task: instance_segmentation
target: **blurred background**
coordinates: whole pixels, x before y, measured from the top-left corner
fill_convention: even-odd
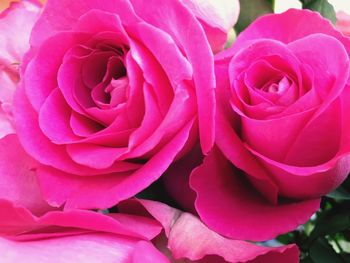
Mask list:
[[[280,13],[292,7],[297,8],[301,8],[301,3],[297,0],[275,0],[275,11],[276,13]],[[350,0],[328,0],[328,2],[332,4],[334,7],[336,12],[340,10],[342,10],[350,14]]]

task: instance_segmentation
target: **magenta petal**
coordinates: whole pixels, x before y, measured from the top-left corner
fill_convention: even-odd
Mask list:
[[[148,117],[149,119],[155,118],[154,116],[152,117],[152,112],[148,112],[146,108],[144,123],[130,136],[129,146],[132,150],[128,153],[126,155],[127,158],[134,158],[146,153],[149,151],[154,150],[155,147],[162,147],[161,143],[163,139],[163,145],[166,141],[166,138],[170,138],[174,136],[178,132],[190,121],[195,113],[195,102],[193,93],[184,89],[179,89],[175,91],[174,98],[171,104],[167,113],[153,132],[154,133],[149,134],[149,138],[145,137],[145,131],[148,131],[147,122]],[[150,124],[149,127],[153,127]]]
[[[46,100],[40,110],[38,119],[40,127],[43,132],[53,143],[58,144],[64,144],[73,142],[78,140],[81,138],[74,134],[70,126],[70,118],[72,110],[67,104],[59,89],[55,88],[51,93]]]
[[[104,128],[104,127],[93,120],[90,119],[86,117],[75,112],[72,112],[70,118],[69,123],[72,130],[75,135],[83,137],[88,137],[96,133]]]
[[[119,1],[108,2],[97,0],[77,0],[73,2],[69,0],[50,0],[47,4],[40,18],[34,26],[31,38],[31,44],[36,47],[40,45],[44,40],[56,34],[61,31],[66,31],[72,29],[81,16],[94,9],[105,11],[119,15],[122,21],[127,24],[133,22],[137,22],[138,20],[135,15],[132,7],[129,1],[117,0]],[[71,7],[67,11],[67,6]]]
[[[151,218],[117,213],[118,214],[111,213],[107,215],[91,211],[80,210],[60,211],[50,211],[40,217],[34,217],[26,208],[15,206],[11,202],[1,199],[0,202],[0,223],[0,233],[7,235],[15,235],[12,239],[25,240],[35,239],[35,234],[39,234],[37,238],[41,238],[53,236],[62,232],[62,235],[69,234],[69,230],[79,230],[104,232],[114,234],[127,236],[146,240],[150,240],[157,236],[161,231],[161,227],[159,223]],[[48,227],[56,227],[56,232],[44,231]],[[2,211],[8,211],[5,213]]]
[[[240,45],[250,40],[265,38],[273,39],[288,43],[305,37],[312,34],[321,33],[334,37],[340,41],[345,47],[348,53],[350,53],[350,40],[344,36],[334,28],[330,21],[324,18],[317,12],[307,10],[289,9],[289,10],[281,14],[266,15],[258,19],[253,23],[240,35],[235,44],[236,45]]]
[[[193,79],[196,90],[201,143],[204,152],[208,152],[213,145],[214,137],[214,123],[215,101],[215,95],[214,91],[215,83],[213,63],[213,57],[208,42],[206,41],[204,33],[199,24],[194,18],[192,14],[177,1],[168,0],[159,2],[160,1],[153,0],[146,3],[141,1],[131,1],[137,14],[146,21],[170,34],[176,41],[177,45],[182,47],[193,68]],[[170,16],[172,19],[168,20]]]
[[[19,136],[20,141],[24,149],[34,158],[42,164],[52,166],[69,173],[80,175],[92,175],[100,173],[109,173],[113,171],[113,168],[105,170],[98,170],[77,164],[71,159],[66,150],[66,147],[53,144],[42,132],[38,124],[37,117],[24,92],[23,86],[20,86],[17,90],[15,98],[15,112],[14,112],[16,124],[16,131]]]
[[[83,144],[75,144],[67,145],[67,151],[74,161],[82,165],[98,169],[102,169],[106,168],[111,167],[116,160],[120,156],[127,151],[127,147],[121,148],[116,148],[91,144],[81,143]]]
[[[277,203],[278,193],[278,188],[276,184],[271,180],[267,172],[263,168],[256,160],[252,154],[250,153],[242,142],[229,122],[229,118],[225,118],[223,109],[218,108],[217,112],[216,133],[216,141],[217,145],[226,157],[228,159],[238,168],[246,172],[250,180],[260,192],[262,195],[273,203]]]
[[[205,159],[203,165],[193,171],[190,181],[191,187],[197,192],[197,197],[195,205],[198,213],[203,221],[212,229],[221,234],[235,239],[250,240],[265,240],[273,238],[279,234],[295,229],[299,225],[305,223],[309,218],[319,207],[320,199],[309,200],[292,203],[280,204],[274,205],[266,201],[232,166],[218,150],[214,149]],[[211,193],[210,197],[205,193]]]
[[[326,194],[340,185],[343,180],[347,177],[350,169],[350,157],[347,153],[345,154],[338,155],[327,162],[316,166],[309,166],[301,167],[289,165],[272,160],[251,149],[250,150],[258,159],[265,168],[270,172],[279,188],[279,192],[282,196],[287,197],[300,199],[301,198],[315,198]]]
[[[32,105],[36,111],[38,111],[52,90],[57,87],[57,73],[62,61],[63,56],[67,51],[70,48],[75,45],[85,41],[89,38],[89,35],[85,33],[77,33],[66,32],[55,35],[44,42],[35,58],[31,60],[26,69],[23,77],[26,93]],[[54,48],[55,52],[51,52]]]
[[[196,214],[194,203],[196,196],[195,192],[190,188],[189,183],[189,178],[191,171],[201,164],[203,157],[200,147],[197,145],[186,155],[179,160],[173,163],[167,170],[163,177],[164,186],[167,192],[179,205],[183,210]]]
[[[151,242],[141,241],[136,244],[133,255],[132,256],[132,263],[141,263],[139,262],[146,263],[156,263],[154,262],[161,263],[170,263],[170,261],[158,250],[157,250]]]
[[[65,203],[65,209],[75,208],[94,209],[98,208],[103,209],[111,207],[120,201],[131,197],[140,191],[144,189],[161,176],[174,160],[177,155],[185,145],[192,127],[193,121],[183,127],[173,139],[161,149],[149,160],[141,167],[137,170],[130,173],[120,173],[103,175],[101,174],[97,176],[82,177],[70,174],[66,174],[48,167],[42,168],[38,170],[39,180],[46,200],[52,205],[57,207]]]
[[[187,59],[182,55],[179,48],[171,37],[165,32],[149,24],[144,23],[140,23],[130,28],[139,34],[132,33],[137,36],[138,40],[150,50],[154,56],[158,61],[167,76],[174,87],[183,80],[190,79],[192,74],[192,69],[191,65]],[[163,72],[147,72],[147,74],[158,74]],[[141,63],[147,63],[146,61]]]

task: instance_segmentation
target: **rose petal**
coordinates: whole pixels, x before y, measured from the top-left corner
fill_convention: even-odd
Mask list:
[[[295,229],[299,225],[305,223],[309,218],[319,207],[320,199],[307,200],[293,203],[279,204],[274,205],[266,201],[247,181],[238,171],[234,169],[228,160],[215,148],[205,159],[203,165],[192,172],[190,181],[191,187],[197,192],[197,197],[195,205],[198,213],[203,221],[213,230],[221,234],[235,239],[260,241],[273,238],[279,234]],[[204,193],[211,193],[210,197]]]
[[[264,16],[258,19],[247,28],[236,40],[235,45],[239,46],[250,40],[266,38],[278,40],[285,43],[289,43],[315,33],[322,33],[336,38],[343,44],[347,51],[347,53],[350,53],[350,40],[337,31],[330,22],[330,21],[324,18],[317,12],[310,11],[308,10],[290,9],[283,13]]]
[[[168,0],[159,2],[155,0],[147,1],[147,6],[138,1],[131,1],[137,14],[145,20],[156,27],[165,31],[173,37],[178,45],[182,47],[187,57],[191,63],[194,72],[193,77],[196,90],[200,131],[201,144],[204,152],[208,152],[213,145],[214,137],[214,122],[215,100],[214,86],[215,86],[213,63],[212,65],[213,58],[203,32],[191,13],[187,10],[177,1]]]
[[[193,124],[193,119],[191,123],[186,124],[176,136],[141,167],[136,171],[129,173],[110,174],[106,175],[101,174],[97,176],[81,177],[70,174],[66,174],[48,167],[43,167],[38,170],[39,180],[46,200],[52,205],[57,207],[65,203],[65,209],[77,208],[92,209],[103,209],[111,207],[120,201],[129,198],[156,180],[169,166],[184,146],[187,140]]]
[[[23,206],[29,209],[35,214],[41,214],[50,209],[49,205],[44,201],[40,191],[35,173],[36,163],[31,157],[26,154],[20,144],[16,135],[8,135],[0,140],[0,197],[11,201],[17,205]]]

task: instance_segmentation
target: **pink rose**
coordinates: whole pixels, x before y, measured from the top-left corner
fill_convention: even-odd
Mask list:
[[[337,11],[336,18],[337,18],[336,25],[335,27],[343,34],[348,37],[350,37],[350,15],[343,11],[339,11],[338,13]]]
[[[130,262],[162,262],[166,263],[175,262],[221,262],[298,262],[298,248],[294,245],[273,248],[260,246],[243,241],[226,239],[205,227],[198,218],[192,215],[153,201],[139,200],[128,200],[120,203],[116,212],[106,213],[76,209],[66,210],[56,209],[45,203],[41,195],[36,176],[36,171],[38,163],[25,153],[19,143],[16,135],[8,135],[0,140],[0,217],[0,251],[2,263],[24,262],[29,263],[39,262],[43,263],[54,262]]]
[[[304,10],[290,10],[282,14],[265,16],[257,20],[239,36],[231,48],[217,55],[216,66],[218,106],[216,128],[216,147],[204,160],[202,165],[193,170],[201,160],[201,155],[195,152],[173,166],[168,173],[167,182],[171,192],[189,210],[196,211],[202,220],[213,230],[228,237],[249,240],[266,240],[293,229],[305,222],[319,208],[319,198],[339,185],[347,175],[350,169],[349,157],[350,145],[350,100],[349,63],[350,39],[344,37],[326,20],[316,13]]]
[[[38,16],[41,6],[35,1],[24,0],[20,2],[13,3],[0,14],[0,97],[0,138],[14,132],[11,113],[13,94],[18,84],[19,78],[18,68],[22,60],[22,57],[29,47],[29,40],[30,32]]]
[[[211,148],[214,138],[214,72],[212,52],[198,20],[179,2],[171,0],[151,1],[52,0],[47,3],[31,34],[31,49],[26,55],[22,71],[23,85],[17,90],[15,102],[16,131],[26,151],[42,165],[38,170],[39,178],[46,200],[52,205],[58,207],[65,203],[67,207],[94,208],[107,208],[134,195],[160,177],[170,164],[196,142],[199,125],[202,149],[206,152]]]

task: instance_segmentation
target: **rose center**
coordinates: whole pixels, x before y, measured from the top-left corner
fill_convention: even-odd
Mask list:
[[[269,93],[276,93],[280,94],[284,92],[289,88],[291,84],[290,80],[286,77],[284,77],[275,81],[277,80],[272,80],[265,84],[261,89],[263,91]]]

